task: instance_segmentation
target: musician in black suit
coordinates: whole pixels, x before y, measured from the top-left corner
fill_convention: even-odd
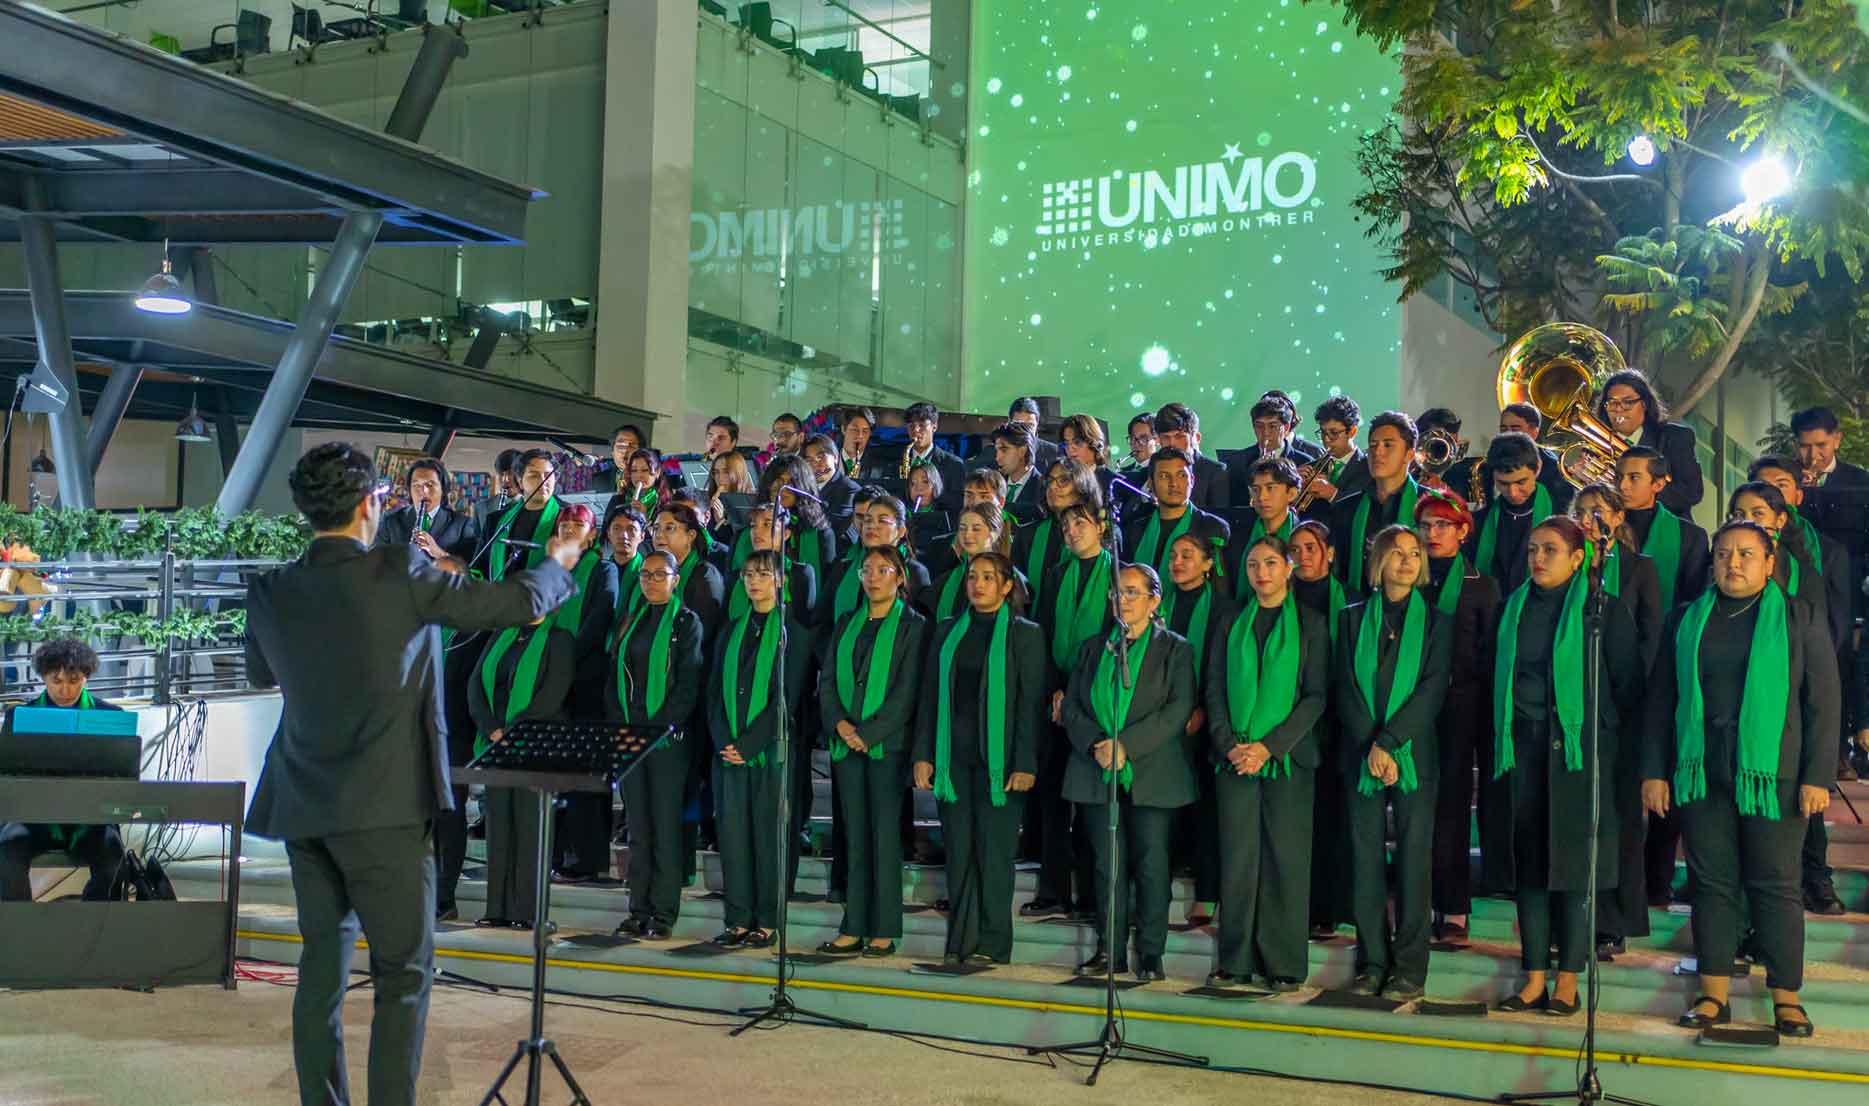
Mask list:
[[[1207,543],[1218,559],[1231,535],[1226,519],[1197,507],[1200,491],[1199,460],[1190,465],[1190,455],[1177,446],[1163,446],[1152,455],[1148,468],[1148,486],[1155,498],[1151,509],[1128,512],[1121,529],[1123,557],[1148,565],[1160,574],[1165,573],[1171,544],[1181,533],[1192,533]],[[1226,583],[1227,565],[1217,560],[1225,594],[1231,594],[1231,585]]]
[[[1038,521],[1044,515],[1046,500],[1043,474],[1049,471],[1049,467],[1034,467],[1037,440],[1032,430],[1023,422],[1009,421],[994,430],[991,439],[996,469],[1005,477],[1008,486],[1006,510],[1017,525],[1024,526]]]
[[[1047,472],[1050,466],[1062,453],[1060,446],[1043,438],[1040,431],[1042,416],[1038,403],[1032,396],[1020,396],[1009,405],[1007,420],[1025,425],[1031,432],[1033,443],[1033,467],[1041,474]],[[979,455],[968,460],[967,464],[970,471],[975,468],[993,466],[995,459],[992,453],[992,443],[989,439]]]
[[[1632,446],[1640,445],[1656,450],[1668,459],[1672,482],[1662,497],[1663,504],[1678,515],[1686,516],[1704,497],[1705,486],[1696,450],[1696,435],[1692,429],[1680,423],[1666,421],[1666,407],[1655,393],[1645,374],[1637,369],[1624,369],[1608,376],[1597,400],[1596,414]]]
[[[933,403],[920,402],[910,405],[905,414],[906,428],[910,439],[898,471],[904,480],[909,470],[917,464],[933,464],[940,475],[943,489],[940,498],[934,506],[953,516],[962,506],[962,492],[966,476],[966,467],[959,457],[934,443],[934,436],[940,417],[939,409]]]
[[[1567,510],[1573,487],[1564,474],[1561,455],[1554,450],[1539,443],[1538,483],[1550,494],[1553,511],[1562,512]],[[1497,434],[1521,433],[1540,443],[1544,422],[1543,415],[1534,404],[1521,402],[1507,405],[1500,413]],[[1494,477],[1487,459],[1483,456],[1478,463],[1481,493],[1489,500],[1494,493]],[[1463,495],[1471,486],[1456,483],[1453,490]],[[1475,511],[1483,504],[1473,504]]]
[[[481,530],[483,544],[473,566],[487,580],[497,582],[518,569],[536,567],[544,558],[544,548],[555,530],[557,515],[563,504],[556,497],[556,462],[549,450],[533,449],[523,453],[515,463],[514,478],[517,490],[514,500],[503,510],[487,519]]]
[[[1198,414],[1182,403],[1168,403],[1155,414],[1154,425],[1157,452],[1163,448],[1177,448],[1191,463],[1194,482],[1192,503],[1204,511],[1225,519],[1232,502],[1227,465],[1202,453]]]
[[[1245,450],[1233,451],[1221,458],[1229,473],[1230,485],[1228,491],[1230,504],[1244,505],[1251,502],[1250,469],[1259,459],[1268,457],[1287,461],[1299,469],[1316,462],[1322,454],[1321,448],[1296,435],[1297,417],[1294,405],[1280,392],[1267,392],[1250,408],[1255,444]]]
[[[838,465],[838,446],[828,435],[818,434],[807,439],[803,452],[803,456],[812,473],[816,494],[823,502],[823,510],[840,546],[854,540],[853,523],[853,500],[860,486]]]
[[[407,476],[407,490],[411,503],[387,514],[377,536],[378,543],[413,545],[433,560],[447,555],[469,561],[477,551],[480,534],[478,522],[470,513],[457,511],[447,505],[453,496],[451,476],[443,463],[436,458],[422,458],[411,464]]]
[[[611,436],[611,454],[608,460],[597,462],[588,491],[614,494],[628,489],[627,470],[629,457],[646,443],[641,428],[633,424],[624,424],[616,429]]]
[[[81,894],[84,901],[109,901],[119,876],[125,851],[119,828],[113,824],[34,824],[0,821],[0,901],[31,902],[29,864],[37,853],[62,852],[89,869],[89,878]],[[24,705],[36,708],[122,710],[115,705],[91,695],[85,685],[98,668],[99,658],[90,647],[78,639],[55,639],[42,645],[33,653],[32,667],[45,685],[43,692]],[[13,714],[8,712],[2,733],[13,733]]]
[[[1819,531],[1841,541],[1849,554],[1853,611],[1859,618],[1865,614],[1865,595],[1860,584],[1869,572],[1869,472],[1837,456],[1843,439],[1837,416],[1826,407],[1814,407],[1794,413],[1789,425],[1797,440],[1797,451],[1805,471],[1806,495],[1801,511]],[[1869,725],[1869,721],[1857,719],[1858,728]]]
[[[1498,581],[1502,594],[1510,594],[1527,575],[1526,545],[1533,526],[1561,510],[1540,476],[1546,462],[1531,437],[1517,432],[1499,434],[1489,443],[1485,470],[1490,480],[1487,505],[1475,513],[1475,528],[1468,552],[1477,571]]]
[[[248,831],[286,842],[303,944],[294,1012],[294,1056],[304,1102],[348,1102],[340,1006],[359,929],[368,935],[376,1001],[369,1069],[370,1103],[413,1103],[432,967],[435,869],[428,827],[438,812],[451,806],[442,697],[440,625],[475,631],[523,625],[550,612],[570,594],[577,548],[553,539],[546,560],[495,585],[440,573],[395,545],[369,549],[383,515],[369,456],[345,443],[315,447],[299,460],[289,479],[295,504],[313,526],[314,539],[296,563],[258,577],[248,587],[246,661],[253,683],[282,690],[282,714],[248,812]]]
[[[1337,395],[1327,399],[1313,411],[1323,452],[1301,471],[1301,480],[1309,479],[1314,471],[1322,469],[1311,485],[1314,497],[1306,513],[1327,521],[1331,505],[1339,495],[1353,494],[1366,490],[1371,482],[1366,454],[1354,442],[1361,420],[1360,407],[1349,396]]]

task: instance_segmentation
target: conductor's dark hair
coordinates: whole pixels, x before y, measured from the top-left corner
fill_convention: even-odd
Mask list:
[[[316,531],[336,531],[349,525],[357,508],[372,491],[376,481],[376,470],[369,456],[348,442],[333,442],[315,447],[303,454],[287,478],[294,504]]]
[[[1360,407],[1353,399],[1345,395],[1337,395],[1326,399],[1314,411],[1314,421],[1320,424],[1327,421],[1338,421],[1351,430],[1360,425],[1361,417]]]
[[[1767,470],[1775,469],[1789,474],[1795,482],[1801,483],[1804,475],[1804,465],[1794,457],[1778,455],[1765,455],[1756,459],[1747,469],[1747,481],[1758,481],[1763,479],[1761,474]]]
[[[1525,468],[1537,471],[1541,464],[1541,456],[1536,442],[1528,435],[1517,431],[1496,435],[1488,445],[1486,463],[1494,473],[1503,473]]]
[[[1608,392],[1613,387],[1626,386],[1635,391],[1644,405],[1644,427],[1656,427],[1666,420],[1667,408],[1663,402],[1656,394],[1646,374],[1638,369],[1628,368],[1611,374],[1605,381],[1599,393],[1595,407],[1597,416],[1606,420],[1606,407]]]
[[[1423,433],[1437,428],[1456,435],[1460,433],[1463,423],[1462,417],[1450,407],[1433,407],[1424,411],[1416,420],[1417,428]]]
[[[1502,415],[1511,415],[1532,426],[1535,432],[1542,430],[1544,421],[1542,413],[1535,405],[1527,402],[1516,402],[1507,405],[1501,410]]]
[[[1832,410],[1823,406],[1816,406],[1795,412],[1788,422],[1794,436],[1813,431],[1821,431],[1827,433],[1837,433],[1840,428],[1840,422]]]
[[[1011,403],[1008,410],[1008,418],[1023,413],[1028,413],[1036,417],[1042,417],[1038,403],[1032,396],[1020,396]]]
[[[1297,470],[1289,461],[1279,457],[1261,457],[1250,466],[1247,473],[1249,482],[1262,475],[1270,475],[1276,482],[1295,489],[1301,486],[1301,480]]]
[[[935,404],[924,401],[911,404],[905,411],[905,424],[913,424],[919,422],[926,422],[939,425],[939,411]]]
[[[1619,463],[1623,460],[1637,460],[1646,462],[1648,472],[1652,479],[1665,479],[1671,475],[1670,465],[1665,455],[1652,448],[1644,446],[1634,446],[1624,451],[1619,458]]]
[[[1408,448],[1414,449],[1419,440],[1419,432],[1413,419],[1405,412],[1390,410],[1376,415],[1370,422],[1370,434],[1383,427],[1393,427],[1402,437]]]
[[[512,473],[517,467],[522,451],[515,448],[508,448],[500,452],[497,456],[495,464],[496,473]]]
[[[440,459],[432,457],[422,457],[410,464],[405,474],[405,486],[412,481],[416,471],[425,469],[434,472],[441,486],[443,506],[447,504],[452,494],[452,480],[449,471]]]
[[[47,641],[34,652],[32,659],[33,670],[42,678],[65,673],[78,673],[88,678],[95,674],[99,666],[99,656],[87,643],[75,638],[62,638]]]

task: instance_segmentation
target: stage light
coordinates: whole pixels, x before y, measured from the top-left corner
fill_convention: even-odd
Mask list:
[[[1628,142],[1627,153],[1631,161],[1637,166],[1646,167],[1653,164],[1657,156],[1657,150],[1653,141],[1646,135],[1637,135]]]
[[[191,396],[191,407],[189,413],[178,423],[174,435],[176,440],[187,443],[206,443],[212,441],[208,426],[198,411],[194,397]]]
[[[184,292],[179,282],[172,274],[167,241],[165,237],[160,271],[152,276],[143,284],[134,301],[135,307],[146,312],[168,315],[186,314],[192,310],[192,302]]]
[[[1760,158],[1742,171],[1740,182],[1748,203],[1754,205],[1764,203],[1781,196],[1791,188],[1791,175],[1779,158],[1768,155]]]

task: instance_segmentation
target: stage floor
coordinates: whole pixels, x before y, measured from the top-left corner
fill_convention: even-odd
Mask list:
[[[1077,1068],[1031,1062],[1019,1051],[948,1043],[937,1048],[902,1038],[803,1026],[727,1039],[728,1020],[705,1014],[642,1015],[623,1006],[565,1002],[548,1008],[547,1025],[587,1093],[596,1104],[786,1106],[806,1102],[843,1102],[879,1106],[981,1106],[1015,1102],[1022,1106],[1080,1106],[1087,1102],[1147,1102],[1154,1106],[1202,1106],[1219,1101],[1250,1101],[1266,1106],[1414,1106],[1440,1100],[1429,1097],[1137,1064],[1115,1064],[1089,1093]],[[0,1067],[0,1101],[10,1106],[260,1106],[295,1101],[289,1037],[291,990],[245,981],[235,993],[207,988],[166,989],[150,995],[120,991],[0,994],[0,1056],[15,1058]],[[442,986],[433,995],[418,1105],[476,1104],[527,1028],[524,992],[493,994]],[[346,1041],[353,1097],[362,1103],[371,998],[367,989],[354,992],[346,1005]],[[561,1087],[548,1083],[546,1103],[570,1099]]]

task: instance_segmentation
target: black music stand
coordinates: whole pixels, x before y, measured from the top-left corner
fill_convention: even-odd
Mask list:
[[[609,792],[613,780],[628,776],[672,731],[671,727],[642,727],[610,722],[517,721],[502,739],[457,773],[456,783],[529,789],[540,794],[530,1029],[480,1104],[509,1106],[501,1091],[523,1058],[527,1065],[524,1104],[540,1106],[543,1061],[548,1057],[574,1095],[573,1106],[592,1106],[592,1102],[576,1081],[553,1041],[544,1036],[543,1025],[547,943],[555,928],[549,920],[551,838],[556,797],[565,792]]]

